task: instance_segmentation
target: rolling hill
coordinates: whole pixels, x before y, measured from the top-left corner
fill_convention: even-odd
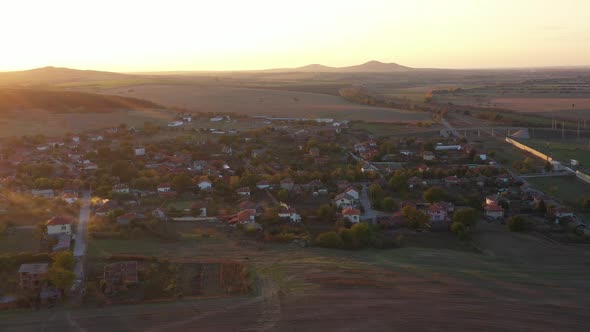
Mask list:
[[[118,110],[130,110],[152,108],[164,108],[155,103],[135,98],[71,91],[49,90],[26,88],[0,88],[0,111],[15,111],[35,109],[40,109],[52,112],[106,112]]]
[[[7,72],[0,72],[0,85],[14,85],[29,86],[52,85],[57,85],[63,83],[96,81],[117,80],[133,77],[132,75],[111,72],[87,70],[80,70],[67,68],[53,67],[45,67],[28,70]]]

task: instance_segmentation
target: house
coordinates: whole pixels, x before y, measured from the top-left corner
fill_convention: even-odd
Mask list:
[[[422,156],[423,160],[427,161],[431,161],[435,160],[435,156],[433,152],[431,151],[424,151],[422,154]]]
[[[63,251],[69,250],[71,246],[71,235],[69,234],[60,234],[57,238],[57,242],[52,248],[52,252]]]
[[[356,223],[360,222],[360,217],[361,211],[358,209],[351,207],[346,207],[342,212],[343,218],[351,222],[352,223]]]
[[[163,221],[166,220],[167,220],[167,216],[164,210],[165,209],[159,208],[156,209],[152,211],[152,216],[159,219]]]
[[[499,194],[495,194],[493,195],[487,196],[485,201],[485,205],[501,205],[502,200],[503,201],[506,201],[506,199]]]
[[[251,154],[252,158],[257,158],[262,156],[266,154],[266,149],[255,149],[251,151]]]
[[[119,224],[126,225],[130,224],[132,221],[137,220],[144,219],[144,215],[134,212],[131,212],[124,214],[116,218],[116,222]]]
[[[424,183],[423,180],[417,177],[413,177],[407,180],[407,184],[410,189],[421,187]]]
[[[62,195],[62,199],[68,203],[68,204],[72,204],[76,202],[78,199],[78,198],[77,194],[71,193],[65,193]]]
[[[107,293],[110,293],[117,290],[122,290],[126,289],[129,284],[134,284],[138,282],[138,265],[137,261],[122,261],[124,262],[119,262],[108,264],[104,266],[103,279],[105,282],[105,288],[103,291]]]
[[[171,187],[169,183],[163,183],[159,185],[158,184],[157,191],[158,193],[167,192],[171,191]]]
[[[117,202],[112,200],[109,200],[96,209],[95,214],[95,215],[100,216],[107,216],[109,212],[114,211],[118,206]]]
[[[75,143],[80,143],[80,138],[79,136],[75,136],[73,137],[72,138],[72,142]]]
[[[498,183],[505,184],[509,184],[511,181],[511,177],[507,174],[500,174],[496,179]]]
[[[233,153],[233,149],[229,146],[225,145],[222,148],[222,152],[225,154],[231,154]]]
[[[279,209],[278,216],[281,218],[287,218],[292,222],[300,222],[301,220],[301,215],[299,215],[295,209],[287,205],[288,204],[281,203],[281,205]]]
[[[556,218],[560,219],[561,218],[572,218],[574,217],[574,213],[572,209],[571,209],[567,207],[561,206],[559,207],[558,207],[553,210],[553,214]]]
[[[198,202],[194,202],[191,206],[191,211],[198,214],[195,216],[202,217],[207,217],[207,206],[205,202],[201,201],[196,201]]]
[[[73,218],[68,216],[55,216],[47,221],[46,220],[47,232],[47,236],[58,236],[62,234],[66,234],[70,235],[72,230],[71,227],[73,222]]]
[[[84,163],[83,168],[82,166],[83,170],[88,171],[94,171],[98,169],[98,165],[96,163],[92,162],[87,162],[89,163]]]
[[[443,206],[440,204],[436,203],[430,205],[427,211],[427,213],[431,222],[436,222],[443,221],[447,220],[448,214],[447,209]]]
[[[314,157],[318,157],[320,156],[320,152],[319,148],[315,147],[313,147],[309,149],[309,154],[310,156],[316,158]]]
[[[354,197],[353,197],[346,193],[342,193],[337,195],[334,199],[334,204],[339,208],[344,208],[348,207],[353,206],[353,205],[355,201]]]
[[[52,189],[45,189],[41,190],[37,189],[32,189],[31,192],[32,196],[36,197],[53,198],[54,196],[54,190]]]
[[[140,147],[134,147],[134,152],[135,156],[144,156],[145,154],[145,147],[138,146]]]
[[[499,205],[495,203],[490,203],[492,204],[487,204],[484,209],[485,211],[485,216],[490,219],[496,220],[504,218],[504,209]]]
[[[461,179],[454,175],[453,176],[449,176],[444,179],[446,185],[455,185],[460,184],[461,180]]]
[[[244,187],[237,189],[237,191],[236,191],[239,196],[250,196],[251,192],[249,187]]]
[[[355,188],[351,186],[349,187],[342,192],[349,195],[355,200],[359,200],[360,196],[360,195],[359,191]]]
[[[271,187],[271,186],[268,181],[264,180],[257,182],[256,187],[259,189],[270,189]]]
[[[212,188],[212,183],[210,179],[205,176],[202,176],[199,180],[198,182],[198,186],[200,190],[208,190]]]
[[[130,189],[128,185],[126,184],[118,184],[114,186],[113,185],[112,191],[116,193],[121,193],[126,194],[130,192]]]
[[[256,211],[255,209],[246,209],[239,212],[238,212],[235,218],[234,217],[235,222],[240,224],[255,223]]]
[[[29,264],[24,264],[20,265],[18,272],[19,281],[19,285],[20,289],[25,290],[31,290],[38,291],[45,285],[45,281],[47,277],[48,263],[33,263]]]
[[[445,151],[452,150],[457,151],[462,149],[462,146],[460,145],[442,145],[441,143],[437,143],[436,147],[435,148],[436,151]]]
[[[289,178],[285,179],[280,182],[280,188],[286,190],[290,191],[293,190],[295,184],[293,180]]]
[[[95,136],[90,136],[89,139],[90,141],[95,142],[101,141],[103,140],[103,136],[101,135],[93,135]]]

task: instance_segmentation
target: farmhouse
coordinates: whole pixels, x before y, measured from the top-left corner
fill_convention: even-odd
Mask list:
[[[145,151],[145,147],[136,147],[135,146],[134,151],[135,156],[144,156],[146,152]]]
[[[292,222],[300,222],[301,220],[301,215],[299,215],[295,209],[283,203],[282,203],[278,213],[279,218],[287,218]]]
[[[288,178],[281,181],[280,184],[281,189],[287,190],[289,191],[293,190],[294,186],[294,182],[292,179]]]
[[[73,218],[66,216],[55,216],[46,222],[47,230],[47,236],[58,236],[62,234],[66,234],[70,235],[72,233],[71,227],[73,222]]]

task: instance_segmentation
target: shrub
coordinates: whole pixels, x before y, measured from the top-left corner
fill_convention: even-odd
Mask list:
[[[516,232],[520,232],[525,230],[526,228],[526,221],[524,217],[520,216],[513,216],[508,220],[507,224],[510,231]]]
[[[330,232],[326,232],[319,234],[316,238],[315,242],[318,246],[326,248],[338,248],[342,247],[343,243],[343,241],[341,237],[337,232],[331,231]]]

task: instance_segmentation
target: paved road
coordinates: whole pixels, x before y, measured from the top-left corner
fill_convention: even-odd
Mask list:
[[[364,211],[363,215],[364,219],[369,219],[373,222],[376,222],[376,217],[380,213],[372,208],[369,196],[368,189],[368,185],[365,183],[362,188],[360,196],[360,202],[362,206]]]
[[[86,232],[86,228],[90,215],[90,191],[84,191],[82,195],[80,212],[78,221],[76,237],[74,249],[74,256],[76,259],[76,265],[74,271],[76,274],[76,280],[83,280],[84,276],[83,265],[84,267],[84,256],[86,252],[87,242]]]

